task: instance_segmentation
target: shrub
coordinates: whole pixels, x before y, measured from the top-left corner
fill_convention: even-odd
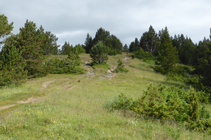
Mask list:
[[[199,102],[203,96],[200,95],[204,93],[198,93],[192,88],[191,88],[187,91],[185,91],[181,86],[180,88],[174,87],[168,87],[168,88],[162,85],[157,86],[159,87],[153,87],[151,84],[148,89],[144,91],[143,95],[136,100],[133,100],[127,97],[123,94],[122,93],[111,102],[110,106],[112,110],[115,109],[121,109],[126,110],[124,109],[130,110],[134,112],[139,116],[144,116],[142,117],[148,118],[164,120],[172,120],[180,122],[184,122],[187,127],[187,128],[194,129],[201,131],[211,131],[211,121],[209,113],[205,108],[204,106],[200,108]]]
[[[117,51],[115,50],[113,50],[109,49],[108,51],[108,55],[117,55]]]
[[[47,62],[46,63],[50,74],[62,74],[67,73],[65,74],[78,73],[85,73],[86,70],[80,65],[80,61],[79,60],[63,59],[62,60],[55,58],[57,59],[52,59]]]
[[[80,57],[79,57],[77,49],[75,49],[68,54],[68,58],[66,59],[62,59],[62,60],[55,58],[57,59],[52,59],[47,62],[46,63],[48,67],[49,72],[52,74],[62,74],[67,73],[65,74],[78,73],[85,73],[86,70],[81,66],[81,64]]]
[[[93,63],[89,64],[91,65],[93,69],[99,68],[110,69],[110,66],[106,63],[104,62],[100,64]]]
[[[121,93],[121,94],[114,98],[113,101],[112,101],[108,103],[107,104],[107,108],[110,108],[112,110],[116,109],[123,110],[128,110],[132,104],[133,102],[133,100],[132,99],[127,97],[124,93]]]
[[[124,67],[123,63],[120,59],[116,62],[118,62],[118,66],[117,67],[114,71],[115,73],[122,72],[126,72],[130,71],[125,68]]]
[[[134,57],[140,59],[149,60],[153,60],[154,59],[153,55],[149,52],[145,51],[141,48],[140,47],[138,51],[134,53]]]
[[[35,60],[27,60],[26,62],[27,66],[26,64],[26,68],[28,71],[28,78],[31,79],[29,78],[34,78],[46,76],[49,72],[46,65],[45,66],[44,59],[42,58]]]
[[[107,61],[108,60],[107,51],[108,50],[106,46],[100,41],[100,42],[96,44],[96,45],[91,48],[90,52],[90,56],[92,59],[93,63],[100,64]]]
[[[25,70],[26,65],[26,61],[22,58],[21,53],[20,51],[19,53],[19,49],[16,49],[12,44],[11,48],[6,51],[2,51],[0,55],[0,87],[3,86],[8,86],[13,84],[14,85],[18,85],[26,81],[27,77],[27,70]]]
[[[76,44],[78,45],[75,45],[74,50],[77,50],[78,54],[85,53],[85,49],[83,49],[83,48],[80,44]]]

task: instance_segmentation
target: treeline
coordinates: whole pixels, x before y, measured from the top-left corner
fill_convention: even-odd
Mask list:
[[[55,35],[50,32],[44,30],[41,25],[38,29],[35,23],[30,21],[26,20],[24,27],[20,28],[20,32],[17,34],[11,34],[13,27],[13,22],[9,24],[6,16],[0,14],[0,38],[2,41],[0,42],[3,46],[3,47],[0,53],[0,87],[11,85],[18,85],[23,82],[28,78],[33,78],[45,76],[49,73],[53,74],[58,73],[84,73],[85,69],[81,65],[80,58],[78,54],[85,51],[79,44],[74,47],[70,47],[67,54],[66,51],[68,50],[59,50],[59,45],[56,44],[58,39]],[[69,56],[65,59],[53,59],[49,60],[47,59],[50,54],[54,55],[61,54],[65,54]],[[69,44],[65,43],[63,48]]]
[[[24,27],[20,28],[20,32],[17,35],[11,34],[13,27],[13,23],[9,23],[6,16],[0,14],[0,37],[1,41],[0,43],[3,47],[0,53],[0,86],[3,86],[13,84],[17,85],[27,79],[25,78],[32,78],[44,76],[50,73],[84,73],[85,70],[81,67],[81,63],[79,55],[81,53],[89,53],[94,63],[97,64],[104,62],[108,59],[107,55],[113,55],[120,54],[123,52],[130,52],[132,57],[142,59],[144,60],[151,59],[155,60],[156,64],[153,68],[157,72],[168,75],[190,76],[186,78],[186,82],[193,85],[199,89],[205,90],[211,92],[211,73],[210,75],[211,67],[211,40],[205,38],[195,45],[190,38],[183,35],[183,34],[172,37],[169,34],[167,27],[161,30],[157,33],[151,25],[148,31],[144,32],[139,39],[137,38],[132,42],[130,43],[129,48],[125,43],[124,47],[121,42],[117,37],[101,27],[97,30],[94,39],[87,33],[84,44],[78,44],[74,46],[66,42],[60,47],[57,43],[58,38],[53,33],[44,30],[41,25],[38,29],[35,23],[27,20]],[[55,59],[46,61],[47,56],[52,54],[53,55],[68,55],[68,59]],[[188,66],[192,66],[192,69]]]
[[[96,33],[94,38],[92,40],[92,38],[89,34],[88,32],[87,35],[84,45],[84,49],[86,50],[86,53],[90,53],[91,48],[99,42],[101,41],[107,48],[107,50],[106,50],[108,54],[108,55],[112,55],[121,54],[122,52],[123,45],[122,44],[120,40],[114,35],[113,35],[109,33],[111,32],[107,31],[101,27],[101,28],[98,29]]]
[[[144,32],[140,38],[140,39],[136,38],[133,42],[131,42],[128,49],[126,45],[123,49],[124,51],[128,51],[132,53],[132,57],[134,57],[146,60],[149,59],[154,59],[156,63],[154,70],[161,73],[173,76],[177,75],[178,76],[182,76],[184,81],[201,90],[207,91],[209,94],[211,91],[211,73],[210,75],[211,67],[211,40],[204,38],[203,41],[199,41],[199,43],[195,44],[192,42],[191,38],[187,37],[182,34],[180,35],[176,35],[173,37],[170,36],[167,28],[160,30],[157,34],[154,29],[151,25],[148,31]],[[184,79],[185,76],[189,78]]]

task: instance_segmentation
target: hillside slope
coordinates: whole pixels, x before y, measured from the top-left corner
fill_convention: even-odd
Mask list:
[[[186,130],[183,126],[172,122],[166,122],[164,125],[157,121],[148,121],[135,117],[133,113],[129,112],[115,111],[110,111],[105,108],[107,102],[111,101],[113,98],[121,93],[125,93],[128,97],[136,98],[140,96],[145,89],[151,84],[157,85],[161,83],[168,86],[185,86],[184,83],[171,81],[167,81],[165,76],[154,72],[151,68],[148,67],[150,64],[141,61],[137,59],[132,59],[124,55],[110,56],[108,61],[111,71],[102,67],[97,67],[94,69],[84,64],[91,62],[90,56],[82,53],[81,58],[83,66],[89,71],[85,74],[77,75],[49,75],[46,77],[30,80],[19,87],[9,88],[0,90],[1,96],[1,106],[10,106],[0,111],[0,139],[79,139],[83,140],[88,139],[129,139],[133,140],[148,139],[203,139],[211,139],[211,136],[205,136],[204,134]],[[122,59],[125,66],[129,71],[128,73],[112,73],[112,71],[117,65],[117,59]]]

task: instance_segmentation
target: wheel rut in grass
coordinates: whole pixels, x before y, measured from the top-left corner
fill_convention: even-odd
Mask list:
[[[38,100],[40,100],[38,99],[42,97],[34,98],[36,97],[31,97],[25,100],[16,101],[14,104],[3,106],[0,107],[0,110],[6,109],[14,106],[20,104],[24,104],[37,101]],[[55,82],[55,80],[51,81],[48,81],[43,83],[41,88],[40,89],[41,91],[47,88],[51,83]]]
[[[0,106],[0,110],[6,109],[14,106],[20,104],[24,104],[37,101],[38,100],[43,97],[34,98],[36,97],[31,97],[25,100],[16,101],[14,104],[12,104],[4,106]],[[96,74],[94,69],[91,66],[87,65],[88,63],[87,61],[84,66],[83,64],[84,68],[88,69],[86,74],[88,75],[88,78],[92,78],[95,77]],[[118,67],[116,66],[111,66],[111,69],[107,71],[107,74],[106,72],[105,77],[110,78],[110,80],[111,80],[118,74],[114,73],[114,70]],[[48,81],[43,83],[41,89],[40,87],[40,91],[42,91],[48,87],[51,83],[55,82],[55,80],[51,80],[53,81]],[[78,86],[76,85],[70,86],[69,84],[65,84],[65,88],[69,90],[73,89],[74,88]],[[129,58],[130,57],[126,56],[125,57],[123,60],[124,63],[129,63]],[[81,80],[77,81],[80,82],[80,81]]]

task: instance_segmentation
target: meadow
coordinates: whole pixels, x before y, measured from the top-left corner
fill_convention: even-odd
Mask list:
[[[88,54],[81,54],[82,65],[87,69],[87,73],[78,75],[64,74],[49,74],[48,76],[29,80],[25,83],[18,87],[12,86],[6,88],[0,89],[0,139],[6,140],[9,139],[50,139],[61,140],[66,139],[93,140],[143,140],[153,139],[172,140],[176,139],[183,140],[194,140],[211,139],[211,136],[204,133],[200,133],[193,130],[187,130],[182,124],[171,121],[167,121],[164,123],[157,120],[146,120],[141,118],[137,118],[133,112],[117,110],[111,111],[106,108],[106,104],[113,100],[118,95],[121,93],[125,93],[128,97],[135,98],[139,97],[150,84],[156,85],[161,84],[168,86],[184,86],[185,90],[190,87],[182,82],[167,80],[166,76],[155,72],[149,67],[154,63],[151,61],[144,62],[138,59],[132,59],[125,54],[113,56],[109,56],[108,63],[112,71],[117,65],[117,60],[121,59],[126,67],[130,71],[127,73],[109,73],[107,68],[100,66],[94,69],[84,64],[92,61]],[[68,56],[49,56],[53,58],[58,57],[64,58]],[[208,110],[211,110],[211,106],[207,104]]]

